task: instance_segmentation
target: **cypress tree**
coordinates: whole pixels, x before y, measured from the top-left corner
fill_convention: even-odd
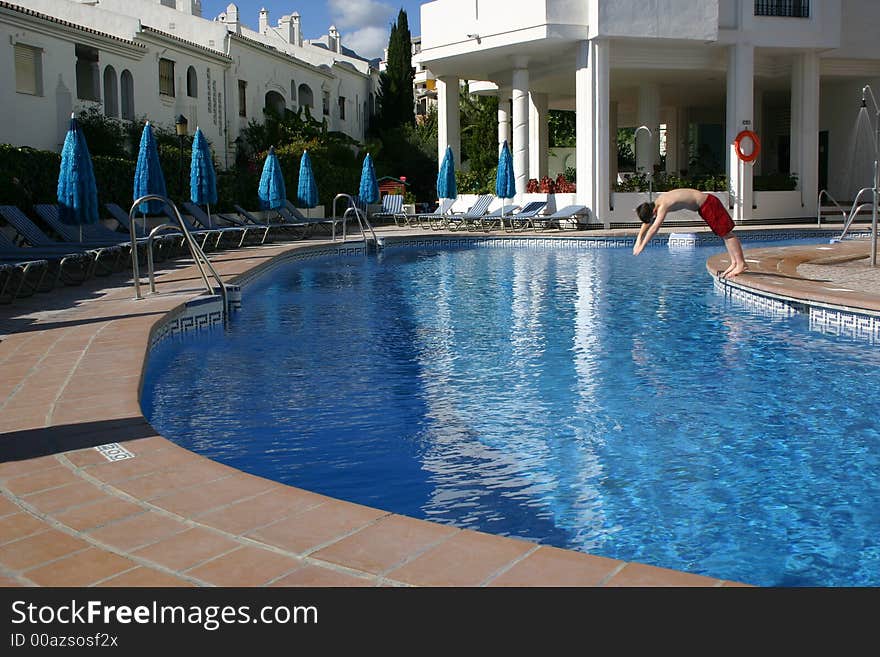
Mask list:
[[[415,125],[413,87],[414,71],[412,67],[412,55],[411,36],[406,12],[400,8],[397,20],[391,27],[385,71],[380,75],[379,86],[379,126],[382,131],[390,130],[405,125]]]

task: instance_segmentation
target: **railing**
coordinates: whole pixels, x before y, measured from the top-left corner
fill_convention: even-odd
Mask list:
[[[822,200],[823,196],[832,202],[841,212],[843,222],[845,223],[847,219],[847,214],[845,210],[830,194],[826,189],[823,189],[819,192],[817,204],[817,224],[821,226],[822,220]]]
[[[372,236],[372,239],[378,250],[380,243],[365,213],[358,208],[351,195],[342,193],[334,196],[332,218],[336,218],[336,203],[338,199],[343,198],[348,200],[349,205],[343,214],[342,221],[343,231],[342,242],[346,242],[347,230],[347,223],[349,215],[353,212],[358,222],[360,230],[366,241],[366,236],[365,225]],[[335,223],[334,221],[332,235],[332,241],[335,241]]]
[[[163,230],[171,229],[178,230],[182,233],[208,292],[214,295],[214,290],[209,281],[205,266],[217,282],[223,302],[224,316],[228,313],[228,296],[225,284],[187,228],[175,204],[170,199],[159,195],[151,194],[138,198],[132,205],[129,214],[130,237],[132,245],[132,261],[133,277],[136,296],[138,300],[143,298],[140,288],[140,275],[137,248],[135,248],[137,241],[134,217],[137,208],[141,203],[154,200],[162,202],[173,211],[177,224],[169,223],[158,226],[151,231],[147,239],[148,255],[148,270],[151,292],[155,292],[155,281],[153,267],[152,246],[155,235]]]
[[[810,18],[810,4],[809,0],[755,0],[754,16],[758,16]]]
[[[845,236],[854,219],[861,211],[872,207],[873,203],[859,203],[860,200],[863,193],[870,192],[873,194],[874,190],[873,188],[862,188],[857,194],[855,198],[851,209],[841,234],[836,240],[842,240]],[[876,235],[874,226],[872,224],[872,231],[876,237]]]

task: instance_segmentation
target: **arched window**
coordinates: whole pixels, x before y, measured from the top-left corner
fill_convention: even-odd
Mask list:
[[[314,107],[314,100],[311,88],[305,84],[300,84],[298,90],[299,105],[308,107],[312,110]]]
[[[115,70],[112,66],[106,66],[103,75],[104,99],[104,114],[109,117],[118,117],[119,113],[117,76]]]
[[[291,104],[295,104],[297,101],[297,87],[295,81],[291,79],[290,84],[290,96]]]
[[[273,110],[278,116],[283,116],[286,105],[284,97],[279,93],[275,91],[268,91],[265,96],[264,108],[267,110]]]
[[[198,91],[197,74],[195,69],[193,66],[189,66],[187,70],[187,97],[198,98]]]
[[[121,74],[120,78],[121,88],[121,110],[122,118],[126,120],[135,120],[134,96],[133,77],[130,71],[126,69]]]

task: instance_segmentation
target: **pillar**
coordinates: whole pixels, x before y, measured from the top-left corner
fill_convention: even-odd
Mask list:
[[[529,118],[530,133],[529,160],[529,177],[539,180],[548,174],[549,127],[548,122],[548,94],[531,92],[529,96],[530,105]]]
[[[511,143],[510,128],[511,119],[510,118],[511,111],[510,104],[510,88],[499,88],[498,113],[498,148],[500,153],[501,147],[504,141],[508,141],[509,147]]]
[[[617,153],[618,110],[618,101],[611,101],[609,109],[609,180],[612,187],[617,181],[618,170]]]
[[[819,86],[820,79],[818,55],[814,52],[808,52],[796,56],[792,71],[791,122],[791,152],[790,171],[798,175],[798,188],[801,193],[801,202],[805,216],[814,216],[817,211],[818,181]]]
[[[460,167],[460,122],[459,99],[459,78],[448,76],[443,76],[436,79],[436,85],[438,105],[438,166],[443,160],[447,145],[452,147],[455,160],[456,167]]]
[[[610,228],[610,187],[608,154],[611,142],[608,129],[610,106],[610,89],[609,44],[600,38],[581,41],[577,44],[575,81],[576,101],[576,133],[577,193],[578,203],[585,205],[590,209],[594,219],[602,222],[606,228]]]
[[[737,134],[743,129],[753,129],[753,108],[754,45],[745,43],[738,43],[729,47],[728,59],[726,132],[728,148],[728,177],[733,209],[732,216],[735,221],[750,219],[753,215],[753,172],[751,164],[741,162],[737,156],[733,144]]]
[[[521,199],[526,189],[529,171],[529,72],[527,66],[528,58],[518,56],[513,59],[512,88],[512,108],[513,138],[512,155],[516,187],[517,199]]]

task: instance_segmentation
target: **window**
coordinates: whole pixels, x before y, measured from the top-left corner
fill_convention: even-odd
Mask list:
[[[323,115],[329,116],[330,112],[330,95],[329,91],[322,91],[322,107]]]
[[[296,103],[297,95],[297,87],[295,81],[291,79],[290,84],[290,96],[292,105]]]
[[[191,65],[187,70],[187,97],[198,98],[197,78],[197,74],[195,68]]]
[[[22,44],[15,44],[14,48],[16,87],[16,91],[20,93],[41,96],[43,92],[42,85],[42,49]]]
[[[135,120],[134,98],[133,77],[130,71],[126,69],[122,73],[120,77],[121,95],[121,110],[122,118],[126,120]]]
[[[77,44],[75,48],[76,62],[76,76],[77,98],[83,100],[100,101],[99,69],[98,62],[99,58],[97,49]]]
[[[239,112],[239,116],[243,117],[247,117],[246,102],[246,96],[247,82],[243,80],[238,80],[238,96]]]
[[[804,18],[809,18],[810,14],[810,5],[809,0],[755,0],[755,16],[762,16],[789,17]]]
[[[345,120],[345,101],[346,101],[345,97],[340,96],[338,99],[339,117],[341,120]]]
[[[174,62],[167,59],[159,59],[159,93],[166,96],[175,97],[174,70]]]
[[[104,114],[109,117],[119,117],[118,104],[118,91],[117,78],[115,70],[112,66],[107,66],[104,70],[103,80],[104,90]]]
[[[305,106],[312,109],[314,106],[313,93],[310,87],[305,84],[300,84],[298,90],[298,94],[300,106]]]

